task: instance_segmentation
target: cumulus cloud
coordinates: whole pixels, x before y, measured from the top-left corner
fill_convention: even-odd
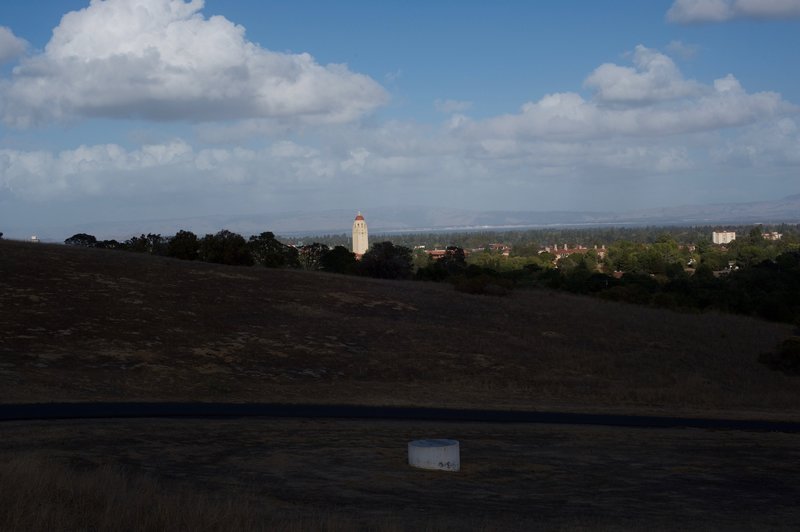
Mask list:
[[[800,17],[800,0],[676,0],[667,12],[667,19],[672,22],[685,23],[722,22],[740,18],[763,19],[787,19]]]
[[[732,74],[707,82],[687,80],[671,60],[659,52],[639,46],[630,55],[630,65],[602,65],[588,75],[585,85],[591,93],[559,92],[525,103],[518,112],[477,120],[463,113],[446,116],[438,126],[407,121],[361,121],[317,124],[313,127],[280,129],[289,123],[273,117],[205,125],[223,130],[194,130],[201,141],[179,139],[127,148],[114,144],[84,146],[59,152],[0,149],[0,199],[55,202],[64,198],[101,197],[108,203],[134,197],[162,199],[192,193],[218,205],[217,197],[226,197],[228,209],[239,209],[244,202],[262,209],[266,197],[284,208],[323,206],[361,194],[375,204],[384,204],[387,195],[401,202],[421,197],[444,201],[468,199],[475,205],[494,194],[501,201],[515,201],[514,208],[525,208],[525,197],[551,197],[554,191],[594,185],[599,192],[608,191],[608,183],[657,185],[682,179],[688,186],[700,172],[720,184],[739,168],[757,166],[795,180],[800,149],[796,107],[772,92],[748,92]],[[221,143],[207,148],[208,136],[232,137],[242,131],[261,140],[248,142],[248,149]],[[677,196],[686,191],[670,186]],[[616,202],[613,190],[607,198]]]
[[[19,198],[42,200],[73,197],[77,195],[106,193],[119,186],[121,194],[135,184],[135,174],[155,169],[162,173],[175,169],[188,163],[194,164],[195,156],[192,147],[180,139],[163,144],[146,145],[137,150],[128,151],[116,144],[84,146],[55,153],[44,151],[26,151],[7,149],[0,150],[0,189],[6,189]]]
[[[88,196],[106,197],[113,201],[120,201],[127,197],[158,196],[201,190],[212,197],[217,193],[247,195],[254,190],[277,189],[287,192],[302,186],[325,186],[332,178],[346,175],[357,166],[363,166],[369,154],[365,148],[355,148],[346,153],[334,150],[324,150],[286,140],[276,142],[258,150],[239,147],[198,149],[181,138],[162,143],[144,145],[135,149],[127,149],[117,144],[83,145],[77,148],[58,152],[0,149],[0,196],[4,194],[23,200],[37,202],[67,201]]]
[[[205,17],[201,12],[203,0],[93,0],[87,8],[65,14],[42,53],[23,60],[2,88],[3,118],[7,124],[22,126],[51,121],[85,117],[138,118],[157,120],[211,121],[260,117],[316,123],[334,123],[351,121],[385,103],[388,97],[386,91],[370,77],[353,72],[341,64],[319,65],[309,53],[291,54],[271,51],[247,40],[244,28],[220,16]]]
[[[503,138],[515,137],[526,138],[593,139],[611,136],[663,136],[716,130],[753,124],[796,111],[797,107],[784,101],[779,94],[771,92],[747,93],[736,78],[730,75],[717,79],[711,86],[684,79],[679,70],[667,56],[639,45],[633,55],[634,68],[608,64],[600,66],[587,78],[585,85],[594,90],[594,98],[588,101],[575,92],[549,94],[537,101],[524,104],[519,113],[499,116],[479,122],[462,121],[455,129],[472,138],[488,135]]]
[[[0,26],[0,65],[14,59],[24,54],[28,46],[27,41],[16,36],[9,27]]]
[[[684,79],[674,62],[668,56],[638,44],[635,49],[632,56],[634,67],[625,67],[609,63],[601,65],[585,80],[585,85],[595,91],[595,96],[599,101],[627,103],[636,102],[649,102],[674,99],[698,94],[702,88],[697,82]]]

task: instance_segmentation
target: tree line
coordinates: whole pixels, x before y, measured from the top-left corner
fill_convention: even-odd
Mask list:
[[[458,291],[477,294],[504,295],[515,289],[553,289],[638,304],[694,311],[716,310],[757,316],[776,321],[800,323],[800,244],[793,238],[775,241],[765,239],[757,226],[727,246],[714,246],[702,239],[692,248],[680,245],[669,232],[653,236],[650,243],[622,240],[609,244],[604,258],[593,249],[556,260],[552,254],[540,253],[532,246],[518,246],[508,258],[488,249],[468,256],[461,246],[447,246],[443,257],[433,260],[423,251],[386,241],[373,244],[359,261],[347,247],[316,242],[296,247],[282,243],[269,231],[245,238],[227,230],[199,237],[188,230],[166,237],[157,234],[145,234],[120,242],[113,240],[98,241],[93,235],[75,234],[64,242],[70,245],[114,249],[223,264],[313,270],[388,279],[411,279],[422,281],[451,283]]]
[[[285,244],[278,240],[272,232],[264,232],[246,238],[227,229],[200,237],[190,231],[181,230],[171,237],[150,233],[132,237],[121,242],[116,240],[98,240],[95,236],[84,233],[75,234],[64,241],[65,245],[117,250],[170,257],[178,259],[241,266],[261,266],[271,268],[286,268],[321,271],[344,274],[362,275],[390,279],[410,279],[414,268],[410,249],[387,242],[375,243],[358,262],[355,254],[343,246],[337,245],[333,247],[318,242],[296,247]]]

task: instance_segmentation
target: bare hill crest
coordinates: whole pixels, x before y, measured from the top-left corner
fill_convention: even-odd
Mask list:
[[[631,411],[783,413],[783,417],[800,413],[800,399],[796,379],[768,370],[756,358],[791,334],[791,327],[736,316],[682,314],[543,291],[519,291],[504,299],[455,293],[449,286],[415,282],[393,282],[317,273],[213,265],[114,251],[0,241],[0,402],[94,400],[269,401]]]

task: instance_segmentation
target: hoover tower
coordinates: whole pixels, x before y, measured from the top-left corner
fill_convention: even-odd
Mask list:
[[[368,237],[367,226],[364,218],[359,211],[355,218],[352,231],[352,250],[358,258],[368,250]]]

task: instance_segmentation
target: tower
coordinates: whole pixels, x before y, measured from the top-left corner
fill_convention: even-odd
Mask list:
[[[355,218],[352,231],[352,251],[359,257],[367,251],[368,247],[368,237],[367,226],[363,216],[359,212]]]

